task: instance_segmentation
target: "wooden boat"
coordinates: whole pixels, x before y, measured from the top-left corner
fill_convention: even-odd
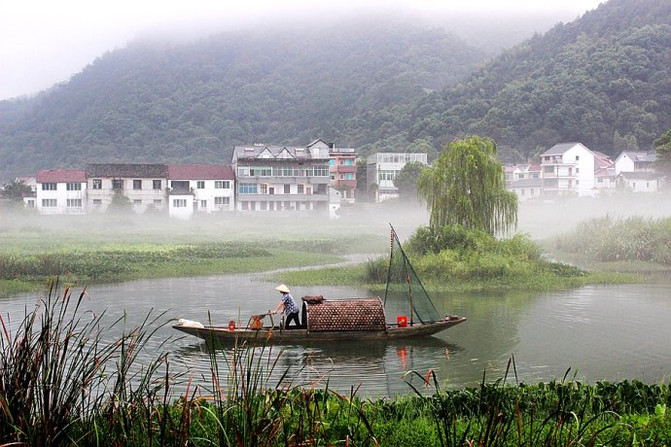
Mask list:
[[[326,299],[322,296],[302,296],[302,324],[300,328],[283,328],[282,324],[275,324],[271,314],[253,315],[245,325],[232,320],[225,326],[204,325],[198,322],[180,319],[172,328],[200,338],[208,342],[226,342],[252,340],[275,343],[294,343],[357,340],[390,340],[430,336],[463,322],[467,319],[461,316],[448,315],[440,317],[433,303],[427,294],[404,253],[395,232],[392,227],[391,252],[387,285],[384,302],[378,297],[338,299]],[[395,300],[397,305],[400,297],[406,302],[405,307],[395,306],[396,320],[390,323],[387,304]],[[266,316],[270,321],[268,325],[263,324]]]

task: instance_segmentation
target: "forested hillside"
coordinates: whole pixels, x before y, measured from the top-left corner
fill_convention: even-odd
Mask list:
[[[255,142],[304,145],[316,138],[358,148],[362,156],[379,150],[435,152],[454,139],[471,133],[494,138],[504,161],[522,161],[561,141],[579,141],[591,148],[614,156],[624,149],[650,149],[653,140],[671,127],[671,0],[611,0],[573,22],[558,25],[486,61],[493,53],[469,45],[441,27],[429,26],[417,20],[367,19],[335,25],[318,20],[294,26],[268,26],[222,34],[194,42],[139,41],[104,55],[72,79],[30,99],[0,102],[0,181],[43,168],[81,167],[88,162],[228,162],[234,145]],[[473,23],[471,27],[480,27],[486,35],[486,23]]]
[[[229,162],[233,145],[261,142],[304,145],[320,137],[342,146],[369,143],[407,130],[413,105],[427,94],[465,77],[486,56],[446,31],[397,21],[363,21],[344,25],[309,24],[293,28],[266,27],[242,32],[222,34],[192,43],[138,42],[124,49],[105,54],[69,82],[27,101],[0,102],[0,158],[5,177],[42,168],[80,166],[92,161]]]
[[[581,141],[590,148],[615,156],[625,149],[651,150],[653,140],[671,127],[671,0],[611,0],[576,21],[555,27],[544,35],[538,35],[499,56],[462,83],[426,97],[414,112],[416,119],[405,138],[408,142],[420,138],[431,141],[437,148],[463,134],[477,134],[494,138],[500,146],[500,153],[510,161],[524,159],[562,141]]]

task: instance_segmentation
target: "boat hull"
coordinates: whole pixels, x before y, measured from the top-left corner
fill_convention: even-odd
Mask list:
[[[173,325],[174,329],[200,338],[208,342],[230,342],[252,340],[274,343],[295,343],[326,342],[354,340],[389,340],[422,337],[431,336],[465,321],[466,317],[451,317],[434,323],[410,325],[403,328],[389,324],[386,331],[363,331],[359,330],[345,331],[310,331],[306,329],[297,329],[263,328],[256,330],[243,328],[231,330],[227,327],[207,326]]]

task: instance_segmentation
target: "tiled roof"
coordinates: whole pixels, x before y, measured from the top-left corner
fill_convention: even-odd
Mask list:
[[[86,175],[88,178],[97,177],[135,178],[167,178],[167,164],[137,164],[123,163],[101,164],[92,163],[86,165]]]
[[[275,146],[268,145],[256,145],[252,146],[234,146],[234,153],[238,160],[250,159],[265,158],[265,153],[269,155],[268,159],[287,160],[287,159],[308,160],[312,159],[311,153],[309,149],[305,147]]]
[[[539,178],[531,178],[527,179],[520,179],[513,182],[509,184],[509,188],[513,189],[518,188],[541,187],[543,180]]]
[[[232,167],[229,165],[168,165],[168,179],[175,180],[234,180],[234,173]]]
[[[357,298],[350,299],[324,300],[320,302],[311,304],[306,301],[307,313],[307,330],[312,331],[386,331],[386,324],[383,305],[379,298]]]
[[[567,143],[560,143],[553,146],[540,156],[551,155],[557,155],[562,154],[566,152],[575,146],[581,144],[577,142],[569,142]]]
[[[36,183],[86,183],[86,176],[84,170],[54,169],[56,170],[41,170],[37,172],[36,179]]]

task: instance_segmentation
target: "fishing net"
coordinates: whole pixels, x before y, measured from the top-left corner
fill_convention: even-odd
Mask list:
[[[392,226],[391,233],[391,251],[386,289],[384,301],[387,319],[393,319],[392,323],[395,323],[406,316],[408,324],[417,323],[430,323],[442,319],[419,279],[403,250],[397,235]]]

